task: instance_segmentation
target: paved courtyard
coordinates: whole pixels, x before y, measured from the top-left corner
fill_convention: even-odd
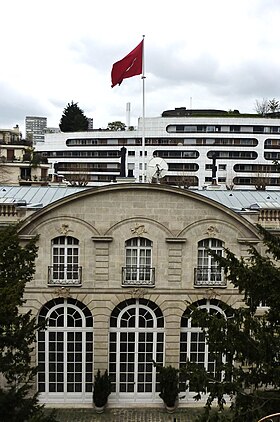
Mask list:
[[[57,409],[57,420],[60,422],[123,422],[195,422],[197,416],[201,413],[201,409],[194,408],[182,409],[178,409],[173,414],[169,414],[163,409],[151,409],[148,408],[144,409],[107,409],[104,413],[99,415],[92,409]]]

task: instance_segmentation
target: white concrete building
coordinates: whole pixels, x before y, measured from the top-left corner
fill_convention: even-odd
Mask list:
[[[84,180],[90,185],[101,185],[115,181],[120,174],[121,148],[126,147],[126,176],[134,176],[138,182],[143,181],[143,168],[149,169],[149,162],[154,156],[163,158],[168,163],[168,172],[160,182],[199,189],[212,184],[220,184],[229,188],[277,188],[280,184],[279,176],[274,161],[280,159],[280,118],[273,115],[264,118],[258,115],[242,115],[237,112],[230,113],[216,110],[188,110],[181,108],[163,112],[161,117],[145,118],[145,131],[141,118],[137,130],[123,131],[96,130],[89,132],[46,134],[44,142],[36,145],[36,150],[42,152],[52,165],[51,174],[61,174],[70,181]]]

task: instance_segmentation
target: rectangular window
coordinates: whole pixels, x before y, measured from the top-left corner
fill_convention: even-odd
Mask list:
[[[233,125],[235,126],[230,126],[230,132],[240,132],[240,126],[238,125]]]
[[[256,133],[263,133],[264,131],[264,127],[262,126],[253,126],[253,132]]]

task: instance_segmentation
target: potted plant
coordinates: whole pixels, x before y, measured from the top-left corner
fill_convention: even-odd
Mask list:
[[[170,365],[165,367],[157,364],[155,364],[158,370],[160,389],[160,393],[159,395],[163,401],[165,405],[167,411],[171,413],[175,410],[178,402],[179,396],[179,370],[175,368]]]
[[[95,406],[95,409],[97,413],[101,413],[103,412],[108,400],[108,398],[111,392],[111,384],[107,369],[102,375],[99,369],[97,373],[94,378],[93,389],[93,402]]]

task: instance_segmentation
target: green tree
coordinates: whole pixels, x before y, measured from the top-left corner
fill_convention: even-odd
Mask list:
[[[32,355],[38,327],[35,318],[31,316],[31,311],[22,314],[19,309],[24,303],[23,295],[26,284],[32,279],[35,269],[35,258],[37,254],[36,238],[27,242],[25,246],[21,246],[17,232],[17,226],[12,225],[5,228],[1,228],[0,233],[0,329],[0,372],[5,382],[0,388],[0,415],[2,422],[47,421],[51,421],[55,419],[52,414],[48,416],[44,415],[43,407],[38,402],[37,394],[32,389],[32,382],[36,373],[36,369],[32,363]]]
[[[120,121],[113,121],[115,122],[108,123],[108,129],[114,131],[124,131],[126,127],[126,125]]]
[[[271,100],[269,100],[268,104],[270,112],[273,113],[274,113],[280,110],[280,106],[279,101],[274,98]]]
[[[66,132],[87,131],[88,127],[88,120],[86,116],[84,114],[83,110],[78,107],[78,103],[74,103],[73,101],[67,105],[64,110],[60,122],[59,126],[61,131]]]
[[[220,419],[211,419],[210,411],[213,401],[217,399],[219,407],[223,408],[225,395],[233,395],[235,399],[231,407],[231,420],[237,422],[254,422],[263,416],[279,411],[280,405],[280,278],[279,262],[280,258],[280,239],[258,225],[259,231],[266,249],[266,254],[260,254],[255,247],[249,247],[249,258],[237,258],[230,250],[226,249],[224,257],[220,257],[209,251],[224,270],[227,278],[239,291],[243,296],[244,306],[238,309],[228,308],[227,312],[228,318],[209,314],[193,308],[192,319],[203,328],[209,345],[209,349],[216,362],[216,376],[209,373],[192,363],[187,364],[185,375],[196,387],[198,399],[201,393],[208,390],[209,394],[206,409],[206,413],[203,420],[207,421]],[[261,302],[266,308],[260,308]]]

